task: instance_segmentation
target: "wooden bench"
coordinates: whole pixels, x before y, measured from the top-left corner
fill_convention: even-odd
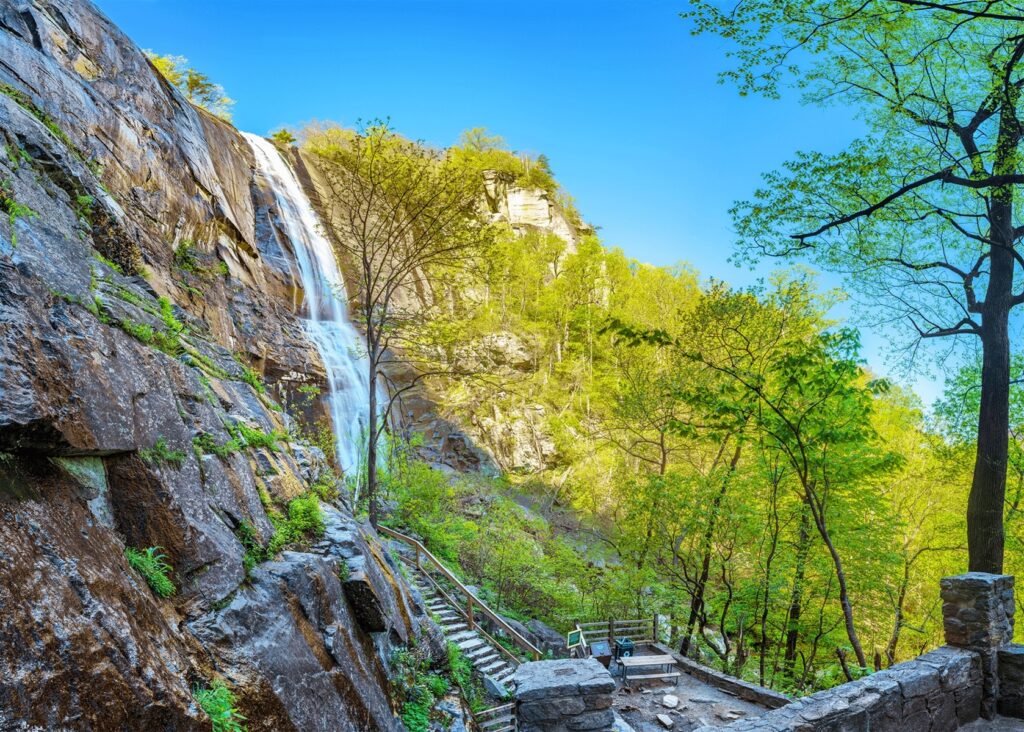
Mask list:
[[[676,662],[672,655],[659,655],[630,656],[618,659],[618,663],[622,666],[624,683],[627,688],[631,688],[630,682],[634,681],[675,679],[674,683],[678,684],[678,678],[682,675],[676,668]],[[655,666],[669,667],[669,669],[658,673],[637,673],[641,670]]]

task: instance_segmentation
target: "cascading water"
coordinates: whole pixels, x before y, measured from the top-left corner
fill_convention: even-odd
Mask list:
[[[244,133],[255,154],[258,172],[266,178],[275,197],[282,226],[293,246],[305,296],[303,311],[305,327],[325,366],[330,393],[328,397],[333,425],[337,462],[346,475],[352,475],[360,467],[368,420],[369,378],[363,338],[348,319],[345,287],[333,248],[323,232],[318,218],[293,171],[270,141],[250,133]]]

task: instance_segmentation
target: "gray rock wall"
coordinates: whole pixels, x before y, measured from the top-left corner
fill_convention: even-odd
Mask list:
[[[249,148],[234,128],[191,106],[156,73],[139,49],[87,0],[0,0],[0,194],[34,213],[0,219],[0,729],[123,730],[210,729],[191,692],[219,677],[233,687],[250,730],[399,730],[388,691],[386,658],[396,644],[417,641],[428,623],[412,592],[373,534],[339,504],[327,511],[328,532],[316,546],[297,546],[247,570],[245,540],[265,546],[274,532],[269,514],[309,488],[323,470],[323,454],[286,436],[272,446],[235,445],[218,454],[194,441],[226,447],[237,424],[267,432],[296,433],[305,410],[283,408],[301,384],[323,385],[323,370],[294,310],[302,295],[293,274],[292,245],[282,233],[270,198],[254,178]],[[124,560],[124,546],[162,546],[178,592],[161,600]],[[189,241],[198,267],[184,268],[174,252]],[[249,382],[243,363],[266,381],[266,393]],[[145,333],[159,333],[174,343],[160,347]],[[153,456],[158,443],[174,458]],[[167,314],[184,327],[173,333]]]

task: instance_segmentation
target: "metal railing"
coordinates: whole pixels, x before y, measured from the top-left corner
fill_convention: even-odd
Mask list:
[[[485,631],[476,620],[477,613],[487,618],[495,626],[503,631],[517,647],[534,660],[540,660],[543,655],[541,651],[513,628],[503,619],[478,598],[419,541],[384,526],[379,526],[378,530],[385,535],[409,545],[415,549],[415,566],[439,591],[445,599],[466,621],[469,628],[481,633],[501,652],[516,665],[522,661],[518,658]],[[457,602],[430,573],[427,567],[435,569],[465,597],[464,603]],[[427,561],[429,567],[424,566],[424,559]]]

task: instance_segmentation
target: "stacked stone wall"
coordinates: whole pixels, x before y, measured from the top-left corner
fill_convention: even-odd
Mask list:
[[[612,709],[612,693],[616,686],[608,670],[596,660],[563,659],[526,663],[519,667],[515,676],[518,724],[520,732],[558,732],[603,731],[612,729],[615,719]]]

